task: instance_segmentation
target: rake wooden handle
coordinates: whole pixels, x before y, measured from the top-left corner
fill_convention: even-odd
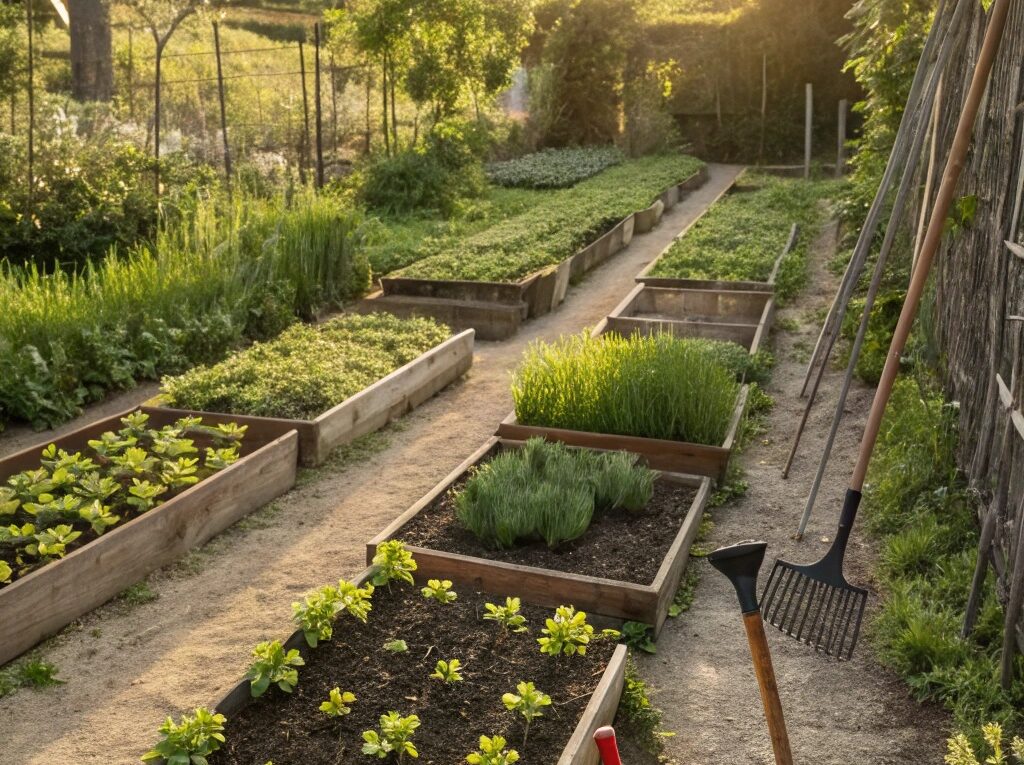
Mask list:
[[[775,758],[776,765],[794,765],[771,657],[760,610],[743,613],[743,619],[768,726]]]
[[[1011,0],[997,0],[991,12],[987,30],[968,93],[963,106],[940,186],[917,261],[864,431],[857,463],[852,476],[851,487],[858,492],[862,490],[871,456],[880,430],[882,418],[898,372],[900,360],[912,327],[934,258],[940,243],[971,142],[974,126],[1003,34]]]

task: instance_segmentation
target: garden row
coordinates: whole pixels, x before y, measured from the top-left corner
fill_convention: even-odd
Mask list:
[[[562,302],[570,284],[629,244],[634,233],[645,233],[655,226],[664,211],[675,205],[684,193],[704,183],[706,171],[700,162],[684,155],[665,155],[624,162],[568,189],[548,193],[545,199],[476,233],[447,243],[443,251],[426,256],[381,279],[381,292],[363,303],[361,311],[387,310],[400,315],[429,315],[456,327],[473,327],[481,339],[504,339],[515,333],[523,320],[550,312]]]

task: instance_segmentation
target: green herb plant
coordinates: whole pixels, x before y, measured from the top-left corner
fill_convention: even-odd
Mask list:
[[[650,635],[650,626],[641,622],[629,621],[622,624],[621,636],[622,642],[630,648],[652,654],[656,653],[657,649],[655,644]]]
[[[607,168],[621,163],[625,157],[617,147],[581,147],[561,149],[547,149],[510,160],[490,164],[487,169],[488,178],[494,184],[506,187],[540,189],[555,189],[568,188],[601,172]]]
[[[517,684],[516,693],[505,693],[502,698],[502,702],[508,710],[521,714],[525,720],[524,734],[522,748],[526,747],[530,725],[534,719],[542,717],[544,708],[552,704],[551,697],[536,688],[532,682],[521,681]]]
[[[168,765],[208,765],[208,757],[220,749],[225,740],[223,732],[226,719],[224,715],[212,713],[207,708],[197,708],[192,715],[183,715],[178,725],[169,716],[159,730],[162,737],[155,746],[142,757],[142,761],[165,760]]]
[[[621,636],[618,631],[607,629],[596,635],[593,626],[587,623],[587,614],[582,611],[576,611],[574,606],[558,606],[553,617],[547,619],[542,630],[543,637],[537,639],[542,653],[552,656],[567,655],[565,656],[585,655],[588,647],[592,641],[604,638],[617,639]]]
[[[436,665],[435,670],[429,677],[440,680],[445,683],[449,684],[463,681],[463,676],[459,671],[462,665],[459,659],[452,659],[447,661],[443,660],[439,660]]]
[[[308,645],[315,648],[321,640],[329,640],[333,635],[333,627],[338,615],[344,611],[365,624],[372,605],[371,599],[374,589],[373,584],[368,584],[361,588],[345,580],[340,580],[338,586],[328,585],[306,596],[303,602],[292,602],[293,620],[303,632]]]
[[[352,710],[350,705],[357,701],[356,696],[352,693],[347,691],[342,692],[339,687],[336,687],[329,692],[329,699],[321,703],[319,710],[329,717],[338,718],[349,714]]]
[[[479,743],[479,750],[466,756],[466,762],[470,765],[512,765],[520,760],[520,756],[516,750],[506,749],[506,740],[500,736],[489,737],[481,735]]]
[[[416,730],[420,725],[420,721],[417,715],[402,717],[397,711],[390,711],[379,718],[380,732],[372,730],[364,731],[362,735],[364,742],[362,749],[363,753],[383,759],[394,753],[398,762],[402,762],[406,754],[415,759],[419,756],[417,749],[411,740]]]
[[[442,604],[449,604],[457,599],[457,593],[451,590],[453,584],[451,580],[446,580],[430,579],[426,587],[421,590],[423,597],[429,600],[434,600]]]
[[[1003,728],[999,723],[989,723],[982,726],[982,739],[992,753],[982,761],[976,753],[969,738],[961,732],[948,740],[947,745],[947,753],[944,758],[944,762],[948,765],[1008,765],[1009,761],[1004,751]],[[1010,749],[1018,765],[1024,765],[1024,739],[1016,735],[1010,744]]]
[[[521,600],[516,597],[507,597],[505,605],[501,606],[491,603],[485,603],[485,608],[487,612],[483,615],[482,619],[495,621],[499,623],[504,633],[522,633],[528,631],[526,619],[520,612],[521,608]]]
[[[378,545],[372,563],[374,570],[372,581],[375,586],[387,585],[390,589],[390,582],[395,581],[404,582],[411,585],[415,584],[412,572],[417,571],[417,565],[411,553],[407,550],[402,542],[397,540],[389,540]]]
[[[403,653],[408,651],[408,646],[405,640],[399,639],[395,639],[384,644],[384,649],[393,653]]]
[[[298,683],[298,667],[303,666],[305,662],[296,648],[286,651],[279,640],[258,644],[252,653],[254,660],[245,676],[251,680],[250,692],[253,697],[261,696],[275,683],[283,692],[290,693]]]

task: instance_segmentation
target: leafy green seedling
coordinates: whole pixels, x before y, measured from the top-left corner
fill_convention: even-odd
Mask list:
[[[401,639],[395,639],[384,644],[384,649],[390,652],[397,653],[403,653],[409,650],[405,641]]]
[[[37,688],[48,687],[65,683],[56,677],[58,670],[56,665],[39,659],[35,659],[26,662],[19,668],[18,673],[20,684]]]
[[[290,693],[298,683],[298,672],[295,668],[305,664],[297,648],[286,652],[279,640],[258,644],[251,654],[255,660],[250,666],[246,675],[251,681],[251,693],[254,698],[264,694],[272,683],[276,684],[282,691]]]
[[[128,488],[130,496],[126,501],[135,508],[137,512],[144,513],[154,508],[158,503],[158,498],[167,491],[167,487],[159,484],[154,484],[147,480],[141,480],[133,478],[133,485]]]
[[[619,631],[606,629],[598,636],[594,636],[594,628],[586,622],[586,613],[582,611],[577,612],[573,606],[559,606],[553,618],[547,619],[545,628],[541,630],[544,636],[538,639],[541,652],[553,656],[563,654],[570,656],[576,654],[585,655],[588,646],[594,639],[605,638],[618,639],[620,635]]]
[[[216,471],[222,470],[237,462],[240,457],[238,447],[228,447],[215,449],[208,447],[205,454],[205,466],[210,469]]]
[[[526,720],[523,743],[523,748],[525,749],[530,725],[533,720],[543,716],[543,709],[552,703],[550,696],[535,688],[534,683],[522,681],[516,687],[517,693],[504,693],[502,700],[507,709],[514,712],[519,712]]]
[[[397,540],[389,540],[378,545],[372,563],[376,569],[372,581],[375,586],[390,585],[390,581],[401,581],[410,584],[415,584],[412,573],[417,570],[417,565],[411,553],[407,550],[402,542]]]
[[[318,643],[323,640],[329,640],[333,634],[333,625],[340,608],[336,589],[330,585],[306,596],[303,602],[292,602],[293,620],[303,632],[308,645],[313,648],[317,647]]]
[[[354,694],[348,691],[342,692],[337,686],[329,692],[329,700],[322,702],[319,708],[321,712],[330,717],[338,718],[348,714],[352,711],[349,705],[353,703],[357,700]]]
[[[198,466],[198,458],[191,458],[181,457],[173,461],[165,461],[161,468],[160,478],[164,484],[174,488],[180,488],[198,483],[199,479],[197,474]]]
[[[414,758],[418,757],[418,751],[411,740],[416,730],[421,724],[417,714],[402,718],[398,712],[391,711],[380,717],[380,733],[369,729],[362,734],[364,741],[362,749],[363,753],[383,759],[393,752],[397,755],[398,762],[401,762],[406,754]]]
[[[451,603],[457,599],[457,593],[451,590],[453,584],[451,580],[446,580],[430,579],[427,586],[421,589],[423,597],[428,599],[432,599],[440,603],[445,604]]]
[[[10,582],[13,576],[13,572],[9,564],[4,561],[0,561],[0,584],[5,584]]]
[[[438,679],[447,684],[463,681],[463,677],[459,671],[461,667],[461,663],[459,659],[452,659],[448,661],[439,660],[436,665],[435,670],[430,676],[431,678]]]
[[[371,598],[374,591],[374,584],[367,584],[361,588],[352,583],[341,579],[336,590],[340,609],[362,622],[366,623],[368,615],[372,608]]]
[[[165,760],[167,765],[208,765],[208,756],[220,749],[225,740],[223,732],[226,719],[224,715],[212,713],[207,708],[197,708],[192,715],[183,715],[180,724],[175,724],[170,716],[159,730],[163,737],[156,746],[142,757],[142,761]]]
[[[117,468],[117,474],[125,476],[137,476],[149,473],[159,464],[159,459],[148,454],[145,449],[133,446],[125,449],[123,453],[110,459]]]
[[[519,598],[507,597],[505,606],[498,606],[492,603],[485,603],[485,609],[489,612],[483,615],[483,619],[497,621],[506,632],[518,633],[527,632],[525,617],[520,614],[521,602]]]
[[[79,513],[81,519],[89,523],[92,529],[97,535],[101,535],[110,527],[117,524],[120,520],[120,516],[112,514],[110,507],[97,500],[87,506],[80,508]]]
[[[26,546],[25,550],[28,554],[41,559],[56,559],[63,558],[67,553],[66,547],[81,536],[81,532],[74,531],[70,525],[59,525],[44,532],[33,535],[35,542]]]
[[[650,654],[656,653],[656,646],[649,633],[649,625],[639,622],[632,621],[624,623],[621,632],[622,638],[622,642],[632,649],[643,651]]]
[[[81,497],[86,501],[95,501],[104,502],[121,490],[121,485],[110,476],[102,476],[98,471],[83,476],[73,490],[75,494]]]
[[[4,487],[0,487],[0,516],[13,515],[21,505],[21,501],[17,498],[16,493],[13,488]]]
[[[468,755],[465,761],[470,765],[512,765],[520,760],[517,750],[506,750],[506,740],[500,736],[489,737],[481,735],[480,740],[479,750]]]

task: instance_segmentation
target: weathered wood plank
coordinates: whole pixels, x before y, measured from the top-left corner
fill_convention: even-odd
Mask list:
[[[593,734],[597,729],[613,722],[624,688],[627,651],[626,646],[618,645],[574,733],[558,761],[558,765],[597,765],[600,761],[599,753],[593,739]]]

